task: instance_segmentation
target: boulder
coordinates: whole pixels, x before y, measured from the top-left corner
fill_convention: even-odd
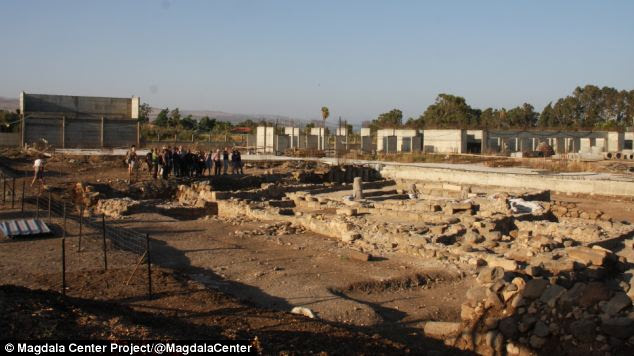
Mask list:
[[[614,295],[604,306],[604,311],[609,315],[614,315],[618,313],[622,310],[632,305],[632,302],[625,292],[619,292]]]
[[[457,322],[444,322],[430,321],[425,323],[424,330],[425,335],[429,337],[440,339],[455,337],[459,335],[461,331],[461,323]]]
[[[582,246],[568,249],[567,251],[569,258],[583,265],[587,266],[592,265],[599,266],[603,266],[608,256],[608,251],[601,249],[596,249]]]
[[[569,324],[569,332],[578,340],[584,342],[590,342],[594,341],[596,334],[596,328],[595,324],[592,320],[588,319],[580,319],[582,320],[577,320]]]
[[[620,317],[603,320],[601,327],[601,330],[608,335],[616,337],[622,339],[626,339],[634,335],[634,320],[630,318],[626,317]]]
[[[530,299],[535,299],[540,297],[549,284],[549,280],[538,278],[531,280],[527,282],[522,294],[523,297]]]

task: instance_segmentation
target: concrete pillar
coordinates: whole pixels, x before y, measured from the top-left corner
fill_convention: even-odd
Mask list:
[[[355,177],[353,181],[353,198],[354,200],[358,200],[363,199],[362,185],[362,181],[361,177]]]
[[[62,148],[65,148],[65,129],[66,117],[64,116],[62,117],[61,128],[61,144]]]

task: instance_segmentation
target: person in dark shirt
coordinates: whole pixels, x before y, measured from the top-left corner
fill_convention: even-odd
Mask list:
[[[228,172],[228,168],[230,159],[229,154],[229,150],[227,146],[222,153],[223,165],[223,174],[225,174],[225,176]]]

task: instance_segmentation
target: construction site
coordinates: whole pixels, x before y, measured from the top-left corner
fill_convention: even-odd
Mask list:
[[[0,163],[3,194],[0,212],[3,316],[5,336],[59,339],[79,335],[85,338],[172,339],[211,338],[248,339],[260,353],[375,353],[523,355],[540,354],[628,355],[634,346],[634,161],[599,160],[573,166],[551,157],[529,158],[422,153],[423,163],[355,159],[353,149],[331,157],[293,157],[267,154],[267,145],[244,157],[244,175],[154,178],[142,170],[137,181],[129,184],[123,149],[82,147],[65,148],[60,144],[82,138],[80,131],[61,134],[58,145],[30,144],[2,149]],[[31,185],[33,160],[45,159],[44,186]]]

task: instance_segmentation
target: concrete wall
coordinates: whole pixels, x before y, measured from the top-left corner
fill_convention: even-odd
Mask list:
[[[21,111],[25,116],[58,117],[65,116],[68,118],[78,117],[85,118],[101,118],[99,117],[126,119],[138,118],[140,101],[139,97],[127,98],[97,97],[36,94],[31,94],[22,92],[20,96],[20,107]]]
[[[275,135],[275,143],[274,147],[276,152],[278,152],[282,153],[289,148],[290,148],[290,136],[284,135]]]
[[[297,127],[285,127],[284,129],[284,133],[289,136],[289,144],[290,148],[298,148],[299,146],[299,141],[300,129]]]
[[[382,152],[384,151],[386,147],[386,143],[384,142],[384,138],[387,137],[395,136],[395,129],[381,129],[377,130],[377,142],[376,146],[377,152]]]
[[[360,147],[363,152],[372,152],[374,148],[373,147],[373,143],[372,136],[366,135],[368,136],[361,136],[361,147]]]
[[[24,115],[22,144],[31,144],[37,141],[45,140],[56,148],[95,148],[106,147],[110,148],[123,147],[133,144],[139,144],[139,127],[136,119],[139,114],[140,97],[126,98],[95,97],[37,94],[30,94],[22,92],[20,96],[20,110]]]
[[[19,146],[20,144],[20,134],[17,132],[0,132],[0,146]]]
[[[403,143],[404,143],[403,139],[405,138],[409,138],[406,151],[411,153],[411,138],[418,135],[418,134],[417,130],[413,129],[398,129],[394,131],[395,135],[397,138],[396,147],[398,152],[404,151],[403,150]]]
[[[423,146],[425,152],[442,153],[465,153],[466,149],[467,139],[466,130],[454,129],[456,130],[424,130]]]
[[[270,127],[258,126],[256,129],[256,153],[274,153],[274,127]]]
[[[622,132],[608,132],[607,135],[607,151],[610,152],[618,152],[623,150],[624,138],[624,133]]]
[[[310,134],[314,136],[318,137],[318,145],[317,149],[324,149],[324,138],[325,140],[324,134],[325,132],[323,127],[314,127],[310,129]]]
[[[31,117],[25,119],[24,130],[24,144],[31,144],[44,140],[56,148],[110,148],[125,147],[134,144],[138,145],[138,124],[136,120],[124,119],[69,118],[43,118]]]

